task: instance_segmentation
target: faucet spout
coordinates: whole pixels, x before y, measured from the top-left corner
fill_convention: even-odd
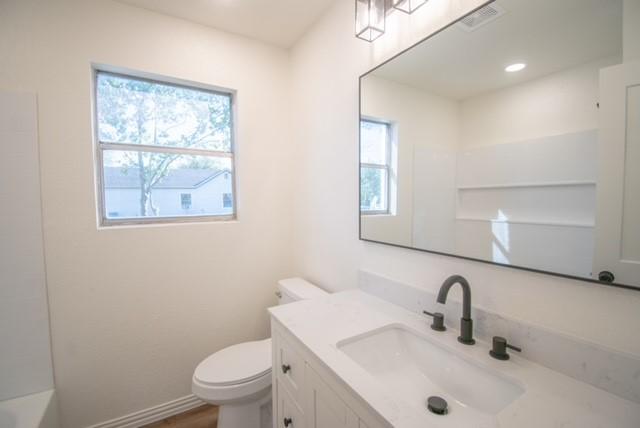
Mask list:
[[[463,312],[461,320],[461,334],[458,339],[462,344],[473,344],[476,342],[473,338],[473,323],[471,317],[471,290],[468,282],[462,275],[452,275],[443,282],[439,291],[437,298],[437,303],[445,304],[447,299],[448,294],[452,286],[456,284],[460,284],[463,292]]]
[[[439,291],[437,298],[437,303],[445,304],[449,291],[453,285],[457,283],[461,285],[463,292],[463,313],[462,317],[466,319],[471,319],[471,291],[470,286],[468,282],[463,276],[459,275],[452,275],[444,281]]]

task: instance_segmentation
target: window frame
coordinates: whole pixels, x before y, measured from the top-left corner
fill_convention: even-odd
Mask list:
[[[359,183],[360,189],[360,194],[359,209],[361,215],[389,215],[391,212],[391,203],[390,199],[391,195],[391,174],[392,170],[391,166],[392,162],[392,149],[393,127],[391,122],[362,116],[359,123],[360,143],[361,145],[362,132],[361,130],[362,122],[366,122],[385,126],[386,131],[385,146],[385,164],[367,163],[362,162],[362,148],[359,149],[360,157],[359,161],[360,165],[360,181],[362,178],[362,168],[379,169],[385,171],[385,210],[363,210],[361,203],[361,183]]]
[[[115,70],[108,66],[98,66],[92,65],[92,104],[95,174],[96,192],[97,196],[98,228],[106,228],[114,226],[133,226],[190,223],[221,222],[235,221],[238,217],[236,174],[236,117],[237,113],[236,104],[236,91],[195,82],[127,70]],[[103,74],[129,79],[193,90],[198,90],[228,97],[230,104],[230,143],[229,152],[201,149],[185,148],[128,143],[106,142],[101,141],[99,137],[98,106],[98,86],[97,82],[99,74]],[[191,215],[147,217],[132,217],[108,218],[106,208],[104,180],[104,152],[112,150],[159,153],[172,153],[186,155],[229,158],[231,163],[231,190],[233,197],[232,210],[231,214],[211,215]]]

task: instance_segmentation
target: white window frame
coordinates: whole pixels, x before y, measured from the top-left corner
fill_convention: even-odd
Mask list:
[[[237,219],[237,203],[238,197],[236,187],[236,137],[236,94],[234,90],[215,87],[198,83],[128,71],[124,72],[101,66],[92,68],[93,99],[92,106],[93,110],[96,172],[96,185],[99,227],[158,224],[185,223],[221,221],[232,221]],[[98,103],[98,90],[97,79],[100,74],[104,74],[153,83],[202,91],[229,97],[230,103],[230,145],[229,152],[201,149],[160,146],[103,141],[99,140]],[[104,182],[104,152],[110,150],[144,152],[170,153],[189,155],[230,158],[231,164],[232,209],[232,214],[214,215],[194,215],[143,217],[107,218]]]
[[[360,158],[360,172],[362,168],[380,169],[385,171],[385,210],[363,210],[360,204],[360,211],[361,215],[389,215],[391,212],[391,175],[392,169],[391,165],[392,161],[392,145],[393,133],[392,124],[386,121],[367,117],[361,117],[360,122],[360,130],[361,128],[362,122],[372,123],[385,126],[386,131],[385,146],[385,164],[369,163],[363,163]]]

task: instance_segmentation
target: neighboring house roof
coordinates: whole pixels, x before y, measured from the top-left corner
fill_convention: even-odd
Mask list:
[[[196,169],[181,168],[171,170],[152,188],[156,189],[193,189],[201,186],[221,175],[230,171],[226,169],[222,170]],[[105,188],[140,188],[139,168],[104,167],[104,180]]]

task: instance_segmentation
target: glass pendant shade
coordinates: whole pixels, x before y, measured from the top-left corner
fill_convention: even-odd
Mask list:
[[[356,0],[356,18],[355,27],[356,37],[371,42],[383,34],[385,30],[385,0]]]
[[[409,14],[413,13],[417,9],[421,6],[425,4],[429,0],[393,0],[393,6],[394,8]]]

